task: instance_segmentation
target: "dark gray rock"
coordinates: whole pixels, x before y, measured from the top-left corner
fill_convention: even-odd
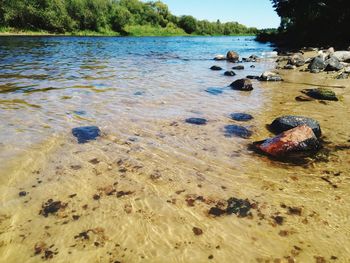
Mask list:
[[[343,69],[343,65],[340,62],[338,58],[337,60],[337,58],[333,56],[331,57],[327,60],[325,62],[326,66],[325,71],[338,71],[342,69]]]
[[[244,79],[239,79],[230,84],[231,88],[235,90],[245,91],[249,91],[253,90],[252,81],[246,78]]]
[[[253,116],[249,114],[243,113],[232,113],[230,116],[232,120],[239,121],[248,121],[253,119]]]
[[[81,127],[73,128],[72,131],[73,136],[74,136],[78,139],[78,143],[81,144],[86,143],[92,140],[96,140],[96,138],[100,136],[101,132],[99,128],[95,126],[84,126],[86,127]]]
[[[248,79],[252,79],[259,80],[260,78],[260,76],[254,75],[249,75],[245,77]]]
[[[223,74],[226,76],[234,76],[237,74],[233,71],[227,71]]]
[[[215,65],[210,68],[210,69],[215,71],[219,71],[223,69],[222,68],[218,66]]]
[[[240,65],[232,67],[232,69],[237,70],[244,70],[244,66],[243,65]]]
[[[246,139],[250,138],[252,134],[252,131],[251,131],[246,128],[242,126],[236,125],[228,125],[226,126],[225,127],[225,136],[228,137],[238,137]]]
[[[205,125],[207,122],[207,120],[203,118],[189,118],[184,121],[187,123],[197,125]]]
[[[315,57],[310,63],[308,67],[310,71],[310,72],[315,73],[317,73],[324,70],[326,68],[326,64],[323,58],[321,57]]]
[[[297,127],[302,125],[306,125],[310,127],[313,131],[316,136],[319,137],[321,136],[321,129],[319,123],[315,120],[311,118],[301,116],[297,116],[287,115],[288,116],[283,116],[276,119],[272,122],[270,126],[271,130],[278,134],[283,132]]]

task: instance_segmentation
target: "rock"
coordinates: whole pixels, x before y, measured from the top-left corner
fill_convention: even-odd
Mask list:
[[[239,54],[237,52],[233,51],[229,51],[226,56],[226,59],[231,62],[234,62],[235,63],[239,61]]]
[[[231,88],[235,90],[248,91],[249,91],[253,90],[253,86],[251,80],[250,80],[246,78],[244,79],[239,79],[230,84]]]
[[[222,68],[218,66],[215,65],[210,68],[210,69],[215,71],[219,71],[223,69]]]
[[[345,73],[350,73],[350,67],[346,67],[344,70]]]
[[[230,115],[231,119],[237,121],[248,121],[253,119],[253,116],[249,114],[243,113],[234,113]]]
[[[261,78],[259,76],[253,75],[249,75],[245,77],[248,79],[253,79],[258,80]]]
[[[223,93],[223,89],[219,88],[211,87],[213,88],[209,88],[205,90],[207,92],[211,94],[212,95],[218,95]]]
[[[332,90],[325,88],[317,88],[315,89],[306,89],[302,91],[305,94],[315,99],[322,100],[338,101],[338,99],[336,95]]]
[[[256,66],[255,65],[251,65],[250,68],[255,68]]]
[[[197,227],[193,227],[192,230],[194,234],[198,236],[198,235],[202,235],[203,234],[203,230]]]
[[[288,70],[292,70],[296,69],[296,66],[294,65],[288,64],[283,67],[283,68]]]
[[[222,61],[227,59],[226,58],[225,55],[219,55],[215,56],[214,60],[218,61]]]
[[[314,151],[318,150],[320,148],[320,144],[312,129],[306,125],[301,125],[289,130],[288,130],[277,136],[273,138],[268,139],[264,141],[255,143],[255,147],[259,150],[269,155],[276,157],[280,157],[285,156],[289,154],[297,152]]]
[[[282,77],[277,74],[278,73],[270,72],[267,71],[265,72],[261,75],[259,79],[262,81],[283,81]]]
[[[243,65],[240,65],[232,67],[232,69],[237,70],[244,70],[244,66]]]
[[[310,127],[313,131],[316,136],[319,137],[321,136],[321,129],[319,123],[315,120],[307,117],[287,115],[288,116],[283,116],[276,119],[271,123],[270,127],[274,132],[278,134],[302,125],[306,125]]]
[[[246,217],[250,215],[251,214],[250,211],[252,209],[252,205],[248,200],[238,199],[233,197],[227,200],[227,202],[228,204],[226,209],[226,213],[229,214],[235,214],[239,217]]]
[[[72,131],[73,136],[74,136],[78,139],[78,143],[81,144],[86,143],[92,140],[96,140],[97,137],[99,137],[101,132],[99,128],[95,126],[84,126],[86,127],[81,127],[73,128]]]
[[[60,201],[54,201],[51,199],[49,199],[46,203],[42,205],[42,209],[39,214],[43,215],[44,217],[48,217],[49,214],[54,214],[60,210],[60,209],[65,208],[67,204],[65,204]]]
[[[20,192],[19,193],[19,197],[23,197],[27,195],[27,192],[26,191],[22,191]]]
[[[303,66],[305,63],[305,59],[302,54],[298,53],[294,54],[289,58],[288,63],[289,64],[294,66],[299,67]]]
[[[337,58],[339,61],[344,62],[350,62],[350,51],[337,51],[333,53],[333,56]]]
[[[184,121],[187,123],[197,125],[205,125],[207,122],[207,120],[203,118],[189,118]]]
[[[313,73],[317,73],[324,70],[326,68],[326,64],[323,58],[319,57],[315,57],[310,63],[308,67],[311,72]]]
[[[343,65],[340,62],[336,57],[333,56],[331,57],[327,60],[325,62],[326,66],[325,71],[338,71],[342,69],[343,69]]]
[[[229,125],[225,126],[225,136],[228,137],[238,137],[246,139],[250,138],[252,134],[252,132],[246,128],[242,126],[236,125]]]
[[[233,71],[227,71],[223,74],[226,76],[234,76],[237,74]]]

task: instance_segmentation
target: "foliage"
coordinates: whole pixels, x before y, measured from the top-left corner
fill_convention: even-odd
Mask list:
[[[296,44],[317,44],[340,44],[343,42],[349,44],[350,40],[350,0],[271,0],[276,11],[281,18],[281,24],[279,29],[279,33],[287,41],[292,41]]]
[[[168,6],[160,1],[148,2],[143,2],[139,0],[0,0],[0,28],[13,28],[24,31],[44,31],[65,34],[82,32],[82,34],[94,32],[105,33],[109,35],[114,31],[116,36],[120,34],[143,35],[184,35],[188,34],[205,35],[222,35],[245,34],[253,34],[257,33],[257,29],[253,28],[248,28],[236,22],[222,23],[218,20],[217,22],[199,21],[191,16],[176,17],[170,13]]]

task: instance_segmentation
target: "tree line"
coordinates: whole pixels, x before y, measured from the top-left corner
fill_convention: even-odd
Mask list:
[[[285,44],[304,45],[350,45],[350,0],[271,0],[273,6],[278,14],[281,18],[281,24],[276,34],[269,34],[276,40]],[[263,33],[260,37],[268,39],[269,35],[268,32]]]
[[[175,16],[169,11],[168,6],[160,1],[148,2],[142,2],[138,0],[0,0],[0,27],[9,27],[24,30],[44,30],[53,33],[62,33],[84,31],[104,32],[111,31],[121,34],[128,34],[126,27],[136,25],[178,29],[187,34],[210,35],[256,34],[259,31],[255,28],[250,28],[235,22],[222,23],[218,20],[218,22],[200,21],[191,16],[183,16],[179,17]]]

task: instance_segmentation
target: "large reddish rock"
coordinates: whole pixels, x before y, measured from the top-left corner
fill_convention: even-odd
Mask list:
[[[270,138],[264,141],[255,143],[255,147],[259,150],[269,155],[276,157],[281,157],[293,153],[297,152],[314,151],[320,148],[320,144],[312,129],[306,125],[302,125],[284,132],[274,138]]]
[[[229,51],[226,56],[226,59],[231,62],[234,62],[235,63],[239,61],[239,54],[237,52],[233,51]]]

